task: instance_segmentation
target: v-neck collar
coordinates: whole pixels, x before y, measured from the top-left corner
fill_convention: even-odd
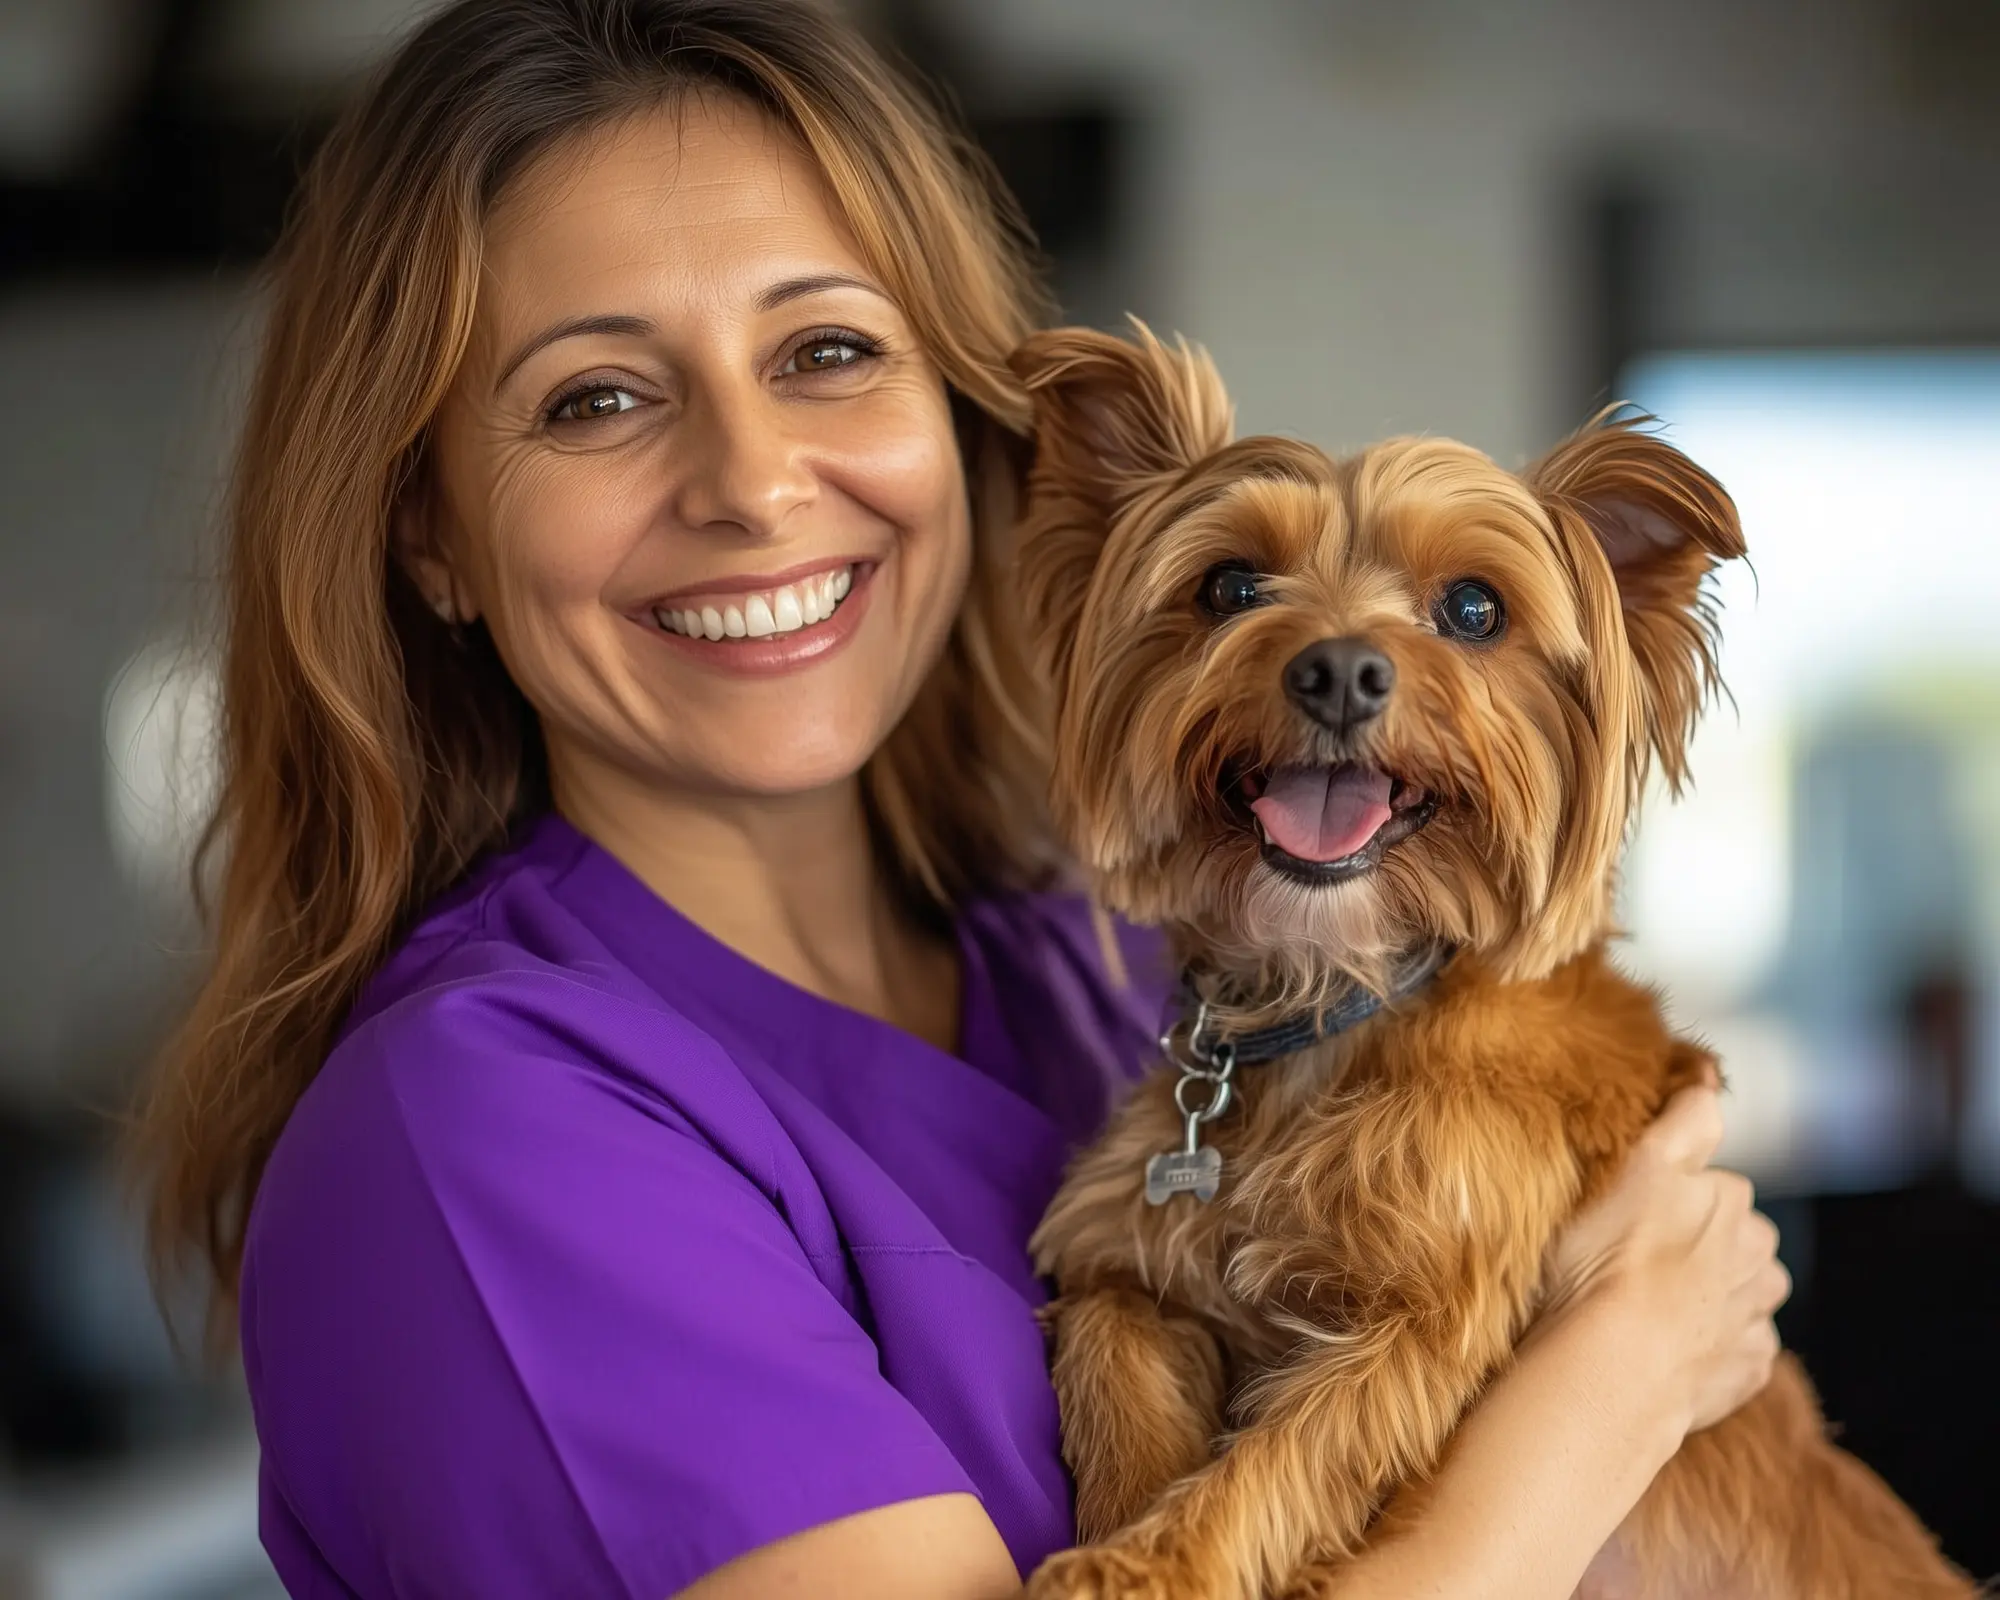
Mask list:
[[[893,1024],[813,993],[762,966],[707,931],[644,883],[619,858],[554,813],[536,824],[526,849],[549,852],[552,866],[565,857],[558,894],[623,964],[698,1025],[729,1043],[747,1046],[815,1097],[826,1073],[891,1073],[908,1090],[977,1101],[991,1114],[1002,1099],[1059,1139],[1058,1123],[1036,1099],[1015,1030],[1006,1023],[995,962],[982,940],[989,923],[975,910],[958,918],[953,931],[962,967],[958,1050],[949,1052]]]
[[[557,816],[540,821],[523,848],[543,857],[551,889],[615,959],[751,1071],[761,1062],[882,1167],[957,1252],[997,1271],[1025,1297],[1041,1299],[1023,1245],[1055,1187],[1074,1135],[1062,1107],[1039,1104],[1038,1062],[1028,1060],[1002,1014],[1001,969],[980,942],[988,921],[974,913],[958,919],[957,936],[963,961],[962,1054],[951,1054],[889,1023],[810,993],[733,950],[660,897],[612,854]]]
[[[980,943],[978,918],[960,917],[954,927],[961,983],[957,1047],[949,1052],[885,1020],[813,993],[734,949],[658,894],[613,853],[554,812],[534,822],[522,849],[543,858],[562,887],[557,892],[628,968],[695,1020],[781,1056],[803,1039],[846,1042],[914,1051],[976,1069],[1010,1090],[1018,1089],[1012,1059],[1015,1050],[1001,1018],[992,965]]]

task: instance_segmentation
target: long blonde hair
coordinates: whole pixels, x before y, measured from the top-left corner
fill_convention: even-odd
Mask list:
[[[214,965],[152,1079],[137,1129],[161,1270],[197,1255],[214,1271],[218,1314],[233,1300],[249,1203],[272,1147],[356,993],[418,910],[548,801],[540,731],[481,630],[454,644],[391,556],[392,508],[422,485],[426,430],[454,377],[473,317],[483,219],[506,182],[555,141],[694,90],[742,95],[790,130],[815,160],[865,257],[904,310],[950,386],[972,498],[976,552],[972,585],[945,653],[915,705],[862,775],[878,840],[899,888],[920,908],[945,915],[966,896],[1032,881],[1048,863],[1033,685],[1005,624],[999,536],[1010,516],[1027,402],[1005,359],[1046,310],[1025,230],[1011,201],[977,151],[853,32],[806,0],[458,0],[424,22],[345,116],[313,162],[273,265],[270,320],[233,486],[226,553],[220,802],[202,849],[216,873]]]

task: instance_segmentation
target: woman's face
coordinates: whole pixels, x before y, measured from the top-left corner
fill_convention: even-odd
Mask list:
[[[735,795],[793,795],[851,778],[894,727],[937,657],[959,610],[971,556],[967,495],[943,381],[838,219],[810,158],[753,108],[700,96],[547,157],[511,186],[491,215],[471,347],[433,430],[437,490],[412,563],[428,595],[485,619],[508,670],[539,714],[565,802],[637,787]]]

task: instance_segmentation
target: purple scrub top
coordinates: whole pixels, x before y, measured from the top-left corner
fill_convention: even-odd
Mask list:
[[[806,993],[735,953],[687,920],[569,824],[549,816],[430,911],[372,982],[278,1141],[250,1215],[240,1306],[243,1352],[262,1450],[261,1537],[293,1596],[667,1597],[745,1551],[823,1522],[916,1496],[975,1493],[1023,1572],[1072,1539],[1071,1507],[1026,1245],[1070,1151],[1101,1127],[1112,1097],[1149,1057],[1166,977],[1155,941],[1121,931],[1130,984],[1108,979],[1085,906],[1062,896],[1025,896],[975,905],[958,924],[965,978],[961,1048],[950,1056],[891,1026]]]

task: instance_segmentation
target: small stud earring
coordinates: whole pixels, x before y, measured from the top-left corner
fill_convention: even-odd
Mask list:
[[[438,617],[448,626],[456,626],[459,620],[458,612],[455,601],[448,594],[432,600],[432,608]]]

